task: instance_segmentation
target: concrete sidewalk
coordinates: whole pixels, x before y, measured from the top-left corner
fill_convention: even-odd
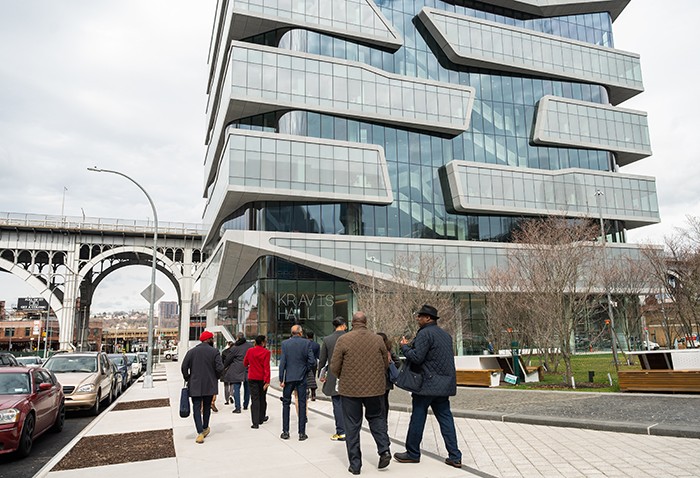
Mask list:
[[[172,477],[228,477],[234,475],[264,477],[283,476],[291,478],[315,476],[320,477],[353,476],[349,473],[345,443],[331,441],[330,437],[335,431],[333,418],[316,410],[316,403],[322,408],[330,407],[330,402],[310,402],[309,420],[307,427],[308,440],[299,442],[295,433],[291,433],[291,440],[281,440],[281,404],[278,390],[270,389],[268,396],[268,411],[269,421],[256,430],[250,428],[251,422],[249,411],[233,415],[233,405],[225,406],[221,397],[216,401],[220,412],[212,414],[210,425],[212,431],[203,444],[195,444],[196,434],[192,418],[183,419],[179,417],[178,405],[182,380],[178,363],[165,363],[154,372],[154,389],[143,389],[141,383],[134,384],[116,403],[169,398],[170,407],[118,411],[107,409],[35,476],[40,477],[120,477],[136,475],[146,476],[155,475]],[[59,471],[50,471],[82,437],[119,434],[172,428],[175,457],[162,459]],[[413,476],[454,477],[474,476],[464,468],[460,470],[443,463],[444,458],[424,456],[419,464],[401,464],[394,461],[384,471],[377,470],[378,455],[372,438],[368,431],[363,431],[361,438],[363,458],[362,476],[399,476],[408,472]],[[296,417],[293,412],[290,429],[296,431]],[[402,446],[392,444],[391,453],[404,450]]]
[[[334,431],[331,403],[324,399],[309,403],[308,441],[298,442],[294,433],[291,440],[281,440],[281,406],[278,390],[271,389],[268,395],[268,422],[256,430],[250,428],[249,413],[231,414],[232,406],[224,406],[221,398],[217,401],[220,412],[212,414],[211,424],[212,432],[202,445],[195,444],[195,431],[192,418],[180,419],[178,412],[179,395],[182,382],[178,363],[166,363],[154,372],[154,389],[144,390],[139,382],[119,399],[119,403],[169,397],[170,407],[117,411],[107,409],[35,476],[44,477],[120,477],[134,473],[157,474],[170,477],[222,477],[237,473],[261,477],[286,476],[303,476],[338,477],[349,476],[345,444],[328,439]],[[362,435],[363,466],[361,476],[379,476],[452,477],[475,476],[518,477],[627,476],[631,477],[700,476],[700,468],[694,463],[700,454],[700,439],[656,436],[574,428],[484,420],[457,416],[455,421],[463,457],[463,469],[451,468],[443,463],[446,453],[436,420],[429,415],[422,445],[424,453],[420,464],[401,464],[393,461],[387,469],[380,471],[376,469],[378,459],[372,438],[366,430]],[[160,429],[172,429],[175,457],[63,471],[50,471],[82,436],[109,435]],[[401,410],[402,391],[394,391],[391,396],[393,408],[389,416],[389,433],[392,440],[392,452],[402,451],[410,413]],[[489,396],[495,401],[508,395],[498,392]],[[297,429],[294,413],[290,429]],[[546,401],[544,394],[539,401]]]

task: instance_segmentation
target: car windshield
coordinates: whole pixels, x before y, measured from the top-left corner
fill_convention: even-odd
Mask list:
[[[124,357],[120,355],[109,355],[109,357],[116,365],[120,366],[124,365]]]
[[[0,395],[28,394],[30,389],[29,373],[4,373],[0,375]]]
[[[96,357],[75,357],[61,354],[61,355],[54,356],[46,363],[45,368],[55,373],[93,373],[97,371],[97,361]]]
[[[40,363],[37,357],[18,357],[16,358],[18,362],[19,363],[23,365],[33,365],[38,364]]]
[[[127,357],[131,363],[138,363],[139,361],[138,356],[135,354],[127,354]]]

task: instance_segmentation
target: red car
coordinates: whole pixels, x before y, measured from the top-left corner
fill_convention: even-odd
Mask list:
[[[30,453],[34,439],[50,429],[57,432],[61,431],[65,420],[64,395],[61,386],[54,375],[48,370],[41,368],[15,367],[1,367],[0,372],[0,454],[14,452],[23,457]]]

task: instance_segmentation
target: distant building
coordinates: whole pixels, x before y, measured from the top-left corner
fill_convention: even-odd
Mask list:
[[[5,320],[5,301],[0,301],[0,321]]]
[[[160,319],[179,318],[179,305],[177,301],[161,301],[158,308],[159,314]]]

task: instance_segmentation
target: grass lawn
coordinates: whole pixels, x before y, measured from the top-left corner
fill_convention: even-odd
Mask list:
[[[619,392],[618,380],[612,353],[581,354],[573,356],[571,362],[576,384],[576,391]],[[565,385],[565,363],[561,361],[557,372],[545,372],[543,381],[535,383],[520,384],[516,386],[501,384],[503,385],[520,389],[541,389],[574,390]],[[639,364],[628,366],[622,354],[618,354],[618,361],[621,370],[640,370]],[[588,371],[595,372],[593,383],[588,382]],[[533,356],[531,365],[538,365],[537,357]],[[608,372],[612,378],[613,386],[609,383]]]

